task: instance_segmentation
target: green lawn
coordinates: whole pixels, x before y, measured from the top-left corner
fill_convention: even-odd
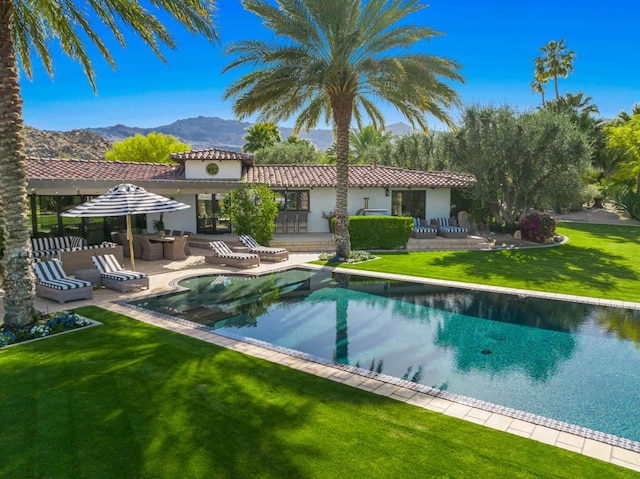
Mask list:
[[[0,478],[241,478],[245,477],[308,478],[494,477],[499,478],[539,477],[594,478],[637,477],[637,473],[567,451],[418,408],[163,330],[95,307],[81,308],[79,313],[103,321],[104,325],[0,351],[0,452]]]
[[[587,296],[628,301],[640,302],[640,227],[616,226],[576,223],[563,223],[556,231],[570,238],[568,243],[558,247],[515,250],[424,252],[408,253],[382,253],[377,261],[343,266],[354,269],[393,273],[448,280]]]

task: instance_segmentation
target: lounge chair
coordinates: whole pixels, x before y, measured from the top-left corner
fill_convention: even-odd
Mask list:
[[[414,226],[411,233],[410,237],[417,239],[432,239],[436,237],[437,233],[437,227],[427,225],[425,221],[419,218],[414,218]]]
[[[205,262],[212,264],[219,264],[238,267],[239,268],[249,268],[259,266],[260,262],[260,258],[257,254],[247,253],[233,253],[223,241],[213,241],[208,244],[213,252],[213,256],[205,256]]]
[[[285,261],[289,259],[289,254],[287,250],[283,248],[260,246],[254,238],[248,235],[240,235],[239,240],[243,245],[249,248],[249,252],[258,255],[261,261],[274,262]]]
[[[122,292],[126,292],[137,287],[149,288],[149,277],[144,273],[136,272],[124,269],[118,262],[114,255],[93,256],[91,260],[100,273],[103,286],[107,288],[116,290]]]
[[[58,260],[52,260],[50,261],[42,261],[34,263],[34,270],[37,277],[36,294],[41,297],[54,300],[62,304],[68,301],[80,299],[92,299],[93,295],[93,285],[88,281],[68,277],[62,267],[62,263]]]
[[[431,220],[431,224],[437,226],[438,235],[448,238],[466,238],[467,234],[467,229],[463,227],[458,226],[452,221],[455,221],[445,217],[440,218],[436,218]]]

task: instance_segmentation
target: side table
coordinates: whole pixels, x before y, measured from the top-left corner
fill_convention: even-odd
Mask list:
[[[98,288],[102,286],[101,277],[100,272],[96,269],[85,269],[79,270],[74,271],[74,278],[84,280],[91,282],[94,288]]]

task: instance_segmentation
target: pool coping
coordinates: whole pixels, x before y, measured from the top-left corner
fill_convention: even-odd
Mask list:
[[[128,299],[115,302],[126,312],[134,311],[143,316],[137,319],[148,322],[219,345],[307,372],[428,409],[560,447],[635,470],[640,472],[640,442],[485,401],[449,392],[353,366],[337,364],[329,360],[233,333],[220,334],[209,327],[161,313],[157,313],[129,304]],[[640,310],[640,303],[534,291],[392,274],[308,264],[301,264],[267,272],[268,273],[296,268],[315,270],[339,271],[391,280],[403,280],[428,284],[558,300],[565,300],[595,305],[621,307]],[[134,298],[140,300],[186,289],[177,285],[181,281],[204,274],[188,274],[172,280],[169,285],[173,290]],[[227,275],[237,277],[255,277],[266,273],[234,272]]]

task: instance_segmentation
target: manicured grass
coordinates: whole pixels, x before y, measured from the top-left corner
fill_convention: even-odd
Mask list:
[[[568,243],[559,247],[515,250],[425,252],[409,253],[382,253],[379,260],[356,264],[350,264],[343,267],[354,269],[401,274],[439,279],[578,295],[628,301],[640,302],[640,227],[616,226],[576,223],[563,223],[556,230],[570,239]]]
[[[488,477],[505,478],[543,477],[598,478],[634,477],[637,473],[564,450],[421,409],[163,330],[95,307],[81,308],[79,313],[103,321],[104,325],[0,351],[0,425],[1,477],[22,478],[240,478],[247,477],[302,478]]]

